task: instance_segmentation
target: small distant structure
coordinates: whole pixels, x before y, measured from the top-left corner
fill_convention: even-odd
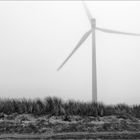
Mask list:
[[[95,32],[96,30],[107,33],[111,33],[116,34],[123,35],[140,36],[140,34],[135,33],[131,33],[119,31],[109,29],[101,28],[96,26],[96,19],[92,17],[92,16],[89,10],[84,2],[83,1],[83,5],[88,19],[91,25],[91,29],[85,33],[75,47],[72,51],[68,56],[58,68],[57,70],[59,71],[72,56],[77,50],[84,42],[88,37],[91,33],[92,35],[92,102],[97,102],[97,74],[96,70],[97,72],[96,65],[96,43],[95,38],[96,40]]]

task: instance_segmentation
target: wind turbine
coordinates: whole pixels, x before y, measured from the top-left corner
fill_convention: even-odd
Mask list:
[[[92,102],[97,102],[97,81],[96,64],[96,51],[95,30],[98,30],[102,32],[109,33],[124,35],[139,36],[140,36],[140,34],[135,33],[131,33],[119,31],[113,30],[102,28],[96,26],[96,19],[92,17],[91,13],[90,12],[85,3],[83,3],[84,8],[88,19],[91,25],[91,29],[85,33],[75,47],[72,51],[68,56],[58,68],[57,70],[59,71],[66,63],[72,56],[77,50],[84,42],[88,37],[91,33],[92,35]]]

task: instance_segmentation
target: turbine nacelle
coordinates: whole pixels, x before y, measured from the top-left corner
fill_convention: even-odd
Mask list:
[[[97,27],[96,26],[96,19],[94,18],[93,17],[90,21],[92,29],[93,28]]]

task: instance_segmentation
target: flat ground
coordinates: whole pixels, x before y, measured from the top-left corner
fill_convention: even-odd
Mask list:
[[[69,139],[73,140],[77,139],[86,140],[84,139],[91,140],[89,139],[96,140],[117,140],[115,139],[124,140],[138,140],[140,136],[140,133],[136,132],[98,132],[94,133],[82,132],[74,132],[72,133],[60,133],[51,135],[39,134],[41,135],[33,134],[35,135],[31,134],[4,134],[0,136],[0,139],[10,139],[23,140],[21,139],[26,140],[33,140],[37,139],[39,140],[39,139],[43,140],[48,139],[46,140],[51,139]]]

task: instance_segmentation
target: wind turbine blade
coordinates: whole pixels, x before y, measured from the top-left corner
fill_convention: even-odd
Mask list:
[[[91,22],[92,16],[87,6],[84,1],[82,1],[86,14],[90,22]]]
[[[97,30],[108,33],[118,34],[127,35],[136,36],[140,36],[140,34],[135,33],[131,33],[119,31],[107,29],[96,27]]]
[[[92,31],[93,30],[90,30],[84,34],[76,46],[73,50],[69,55],[59,67],[57,70],[60,70],[64,65],[70,58],[81,45],[87,38],[89,36]]]

